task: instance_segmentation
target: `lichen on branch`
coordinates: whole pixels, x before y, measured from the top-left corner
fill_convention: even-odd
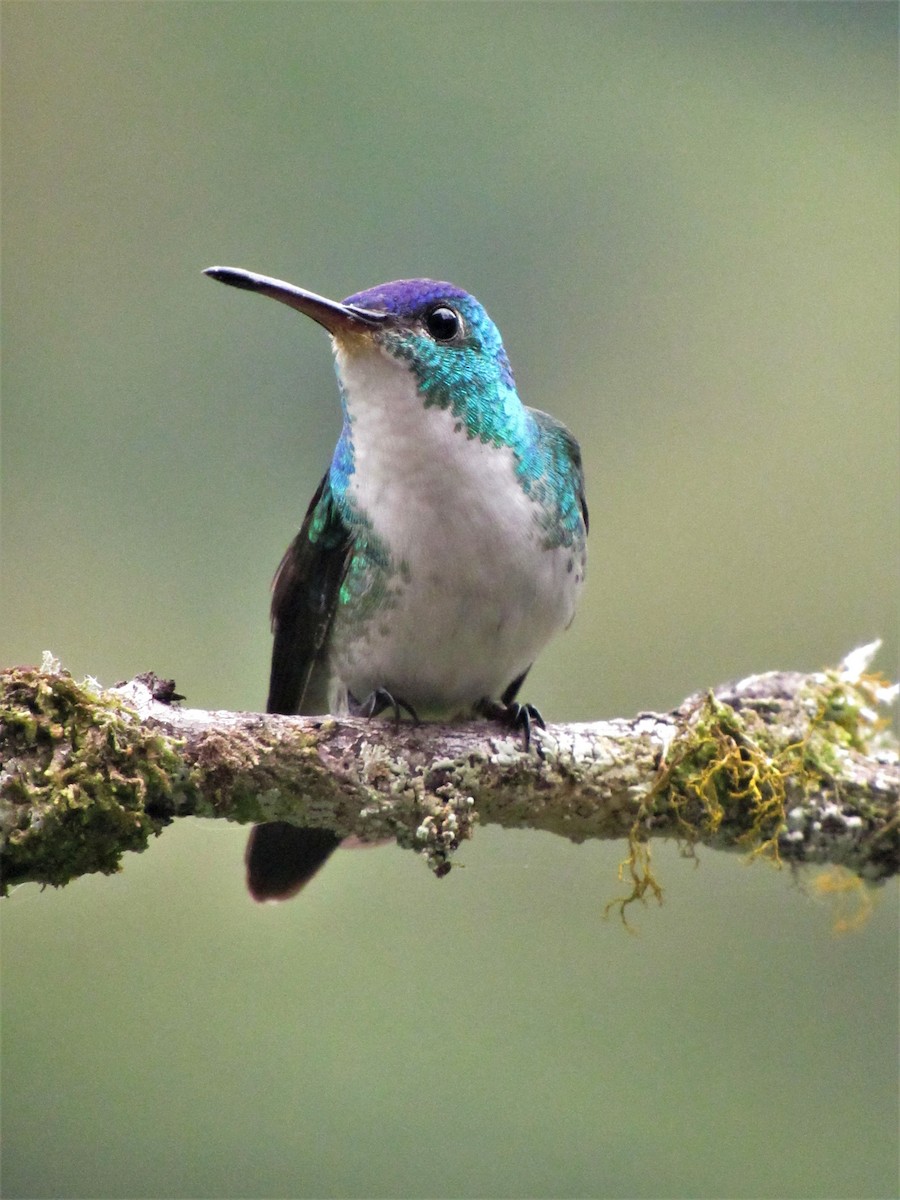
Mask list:
[[[549,726],[529,753],[518,738],[487,722],[415,726],[384,721],[201,711],[173,705],[174,688],[148,675],[107,691],[90,679],[77,683],[48,655],[41,667],[16,667],[0,672],[0,864],[3,890],[24,879],[59,885],[86,872],[117,870],[124,850],[140,850],[178,815],[196,815],[245,822],[287,820],[369,840],[387,837],[421,853],[437,875],[447,874],[456,848],[482,823],[549,830],[575,840],[620,838],[628,847],[622,873],[632,888],[621,904],[661,893],[651,868],[650,840],[657,836],[741,851],[777,861],[841,863],[862,878],[878,882],[898,872],[900,775],[896,741],[880,714],[898,690],[868,671],[877,643],[850,654],[837,669],[809,675],[772,671],[689,698],[671,713],[580,725]]]

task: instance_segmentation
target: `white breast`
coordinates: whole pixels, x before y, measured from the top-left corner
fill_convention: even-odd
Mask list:
[[[379,686],[426,713],[464,710],[483,697],[498,699],[505,688],[530,665],[548,640],[572,621],[584,566],[570,548],[544,549],[533,505],[515,477],[513,452],[471,439],[450,412],[426,407],[407,366],[377,352],[337,354],[352,426],[355,470],[350,480],[350,497],[388,547],[403,579],[394,605],[371,620],[357,639],[336,637],[334,704],[348,688],[359,700]]]

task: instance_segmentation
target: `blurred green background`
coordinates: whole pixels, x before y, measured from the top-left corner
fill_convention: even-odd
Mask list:
[[[248,267],[339,297],[389,278],[432,274],[474,291],[501,327],[523,399],[564,419],[583,442],[592,520],[588,589],[575,625],[537,663],[527,696],[553,721],[667,708],[696,689],[765,668],[818,669],[876,635],[886,639],[879,665],[896,673],[898,460],[897,11],[893,4],[586,4],[8,3],[3,4],[3,228],[2,663],[39,662],[42,649],[108,684],[148,668],[173,677],[195,706],[259,709],[268,673],[268,581],[329,458],[340,419],[326,336],[285,308],[215,286],[199,272],[213,262]],[[891,1196],[896,1191],[897,887],[882,888],[865,929],[838,941],[810,879],[705,853],[698,870],[660,850],[666,907],[640,914],[640,939],[601,919],[622,849],[483,829],[442,884],[399,850],[339,855],[300,901],[275,909],[253,907],[241,890],[243,830],[183,822],[113,879],[86,879],[54,895],[23,887],[4,906],[4,1196]]]

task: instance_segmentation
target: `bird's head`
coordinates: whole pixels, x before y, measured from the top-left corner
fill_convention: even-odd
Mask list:
[[[312,318],[329,332],[333,340],[340,375],[349,362],[368,355],[388,356],[408,366],[427,402],[455,408],[515,393],[513,378],[498,329],[476,298],[452,284],[428,279],[397,280],[352,295],[340,303],[285,282],[237,268],[212,266],[204,273],[224,283],[272,297]]]

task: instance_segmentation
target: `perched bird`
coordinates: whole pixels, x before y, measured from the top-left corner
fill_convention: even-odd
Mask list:
[[[271,297],[311,317],[331,334],[343,412],[343,426],[332,459],[274,579],[272,609],[274,641],[267,712],[294,714],[407,712],[415,719],[479,714],[522,729],[526,744],[541,715],[516,697],[532,663],[547,642],[572,621],[584,577],[588,518],[579,445],[567,428],[551,416],[521,404],[497,327],[474,296],[448,283],[425,279],[391,281],[337,302],[269,277],[230,267],[210,267],[205,273],[221,282]],[[248,886],[256,899],[284,899],[301,888],[341,840],[329,831],[276,822],[256,827],[247,846]]]

